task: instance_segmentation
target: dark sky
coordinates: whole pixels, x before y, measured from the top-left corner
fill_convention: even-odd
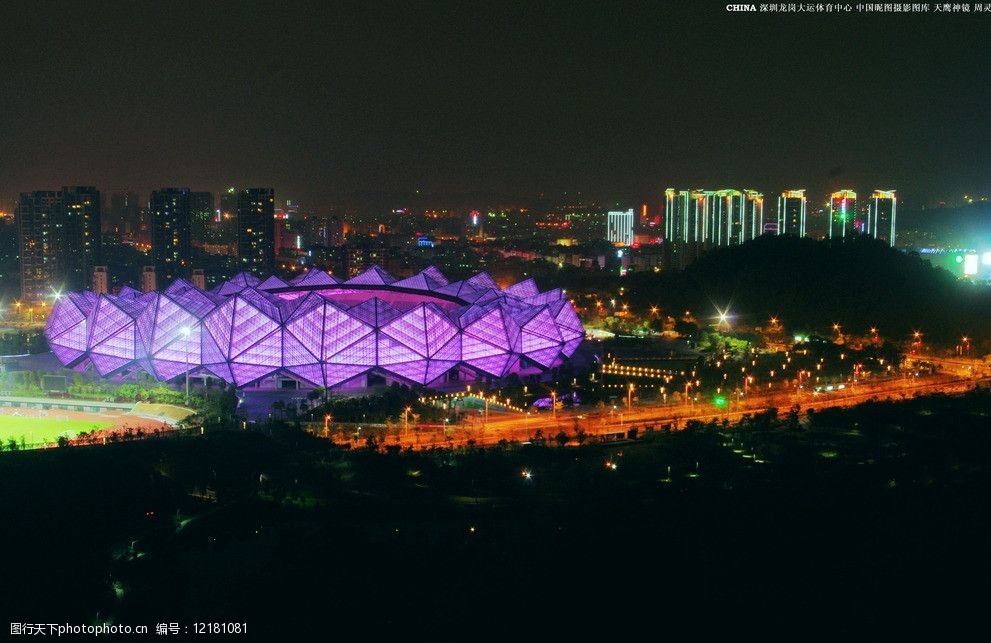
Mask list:
[[[522,196],[580,190],[605,199],[657,201],[665,187],[754,187],[770,193],[792,186],[819,191],[850,185],[859,190],[896,187],[910,203],[991,188],[989,170],[991,56],[979,37],[991,31],[991,14],[794,15],[727,13],[723,2],[551,3],[468,2],[426,8],[419,2],[296,5],[286,1],[266,4],[250,2],[22,3],[0,9],[0,196],[8,203],[19,191],[91,183],[108,192],[130,187],[144,195],[152,188],[176,184],[215,191],[226,185],[273,185],[279,198],[293,197],[318,210],[353,192],[461,194],[475,192]]]

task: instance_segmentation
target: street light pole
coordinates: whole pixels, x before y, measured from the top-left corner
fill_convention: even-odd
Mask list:
[[[181,328],[181,333],[186,340],[185,345],[185,359],[186,363],[185,378],[185,391],[186,403],[189,404],[189,365],[190,367],[189,358],[189,338],[191,334],[191,329],[188,325]]]

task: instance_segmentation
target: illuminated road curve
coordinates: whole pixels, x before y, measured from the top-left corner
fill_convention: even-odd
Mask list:
[[[562,430],[572,439],[577,425],[590,437],[625,433],[634,426],[642,431],[646,425],[659,429],[669,423],[674,430],[683,429],[689,420],[707,421],[714,419],[736,422],[746,414],[753,415],[774,407],[781,412],[798,403],[803,410],[853,406],[871,399],[893,400],[921,393],[961,393],[983,383],[991,383],[991,379],[953,378],[938,376],[938,382],[931,379],[910,383],[900,379],[869,385],[857,385],[843,393],[834,392],[815,396],[804,393],[796,400],[796,395],[779,392],[770,395],[754,396],[741,408],[720,409],[710,404],[635,407],[633,411],[591,412],[580,409],[558,411],[556,417],[549,412],[522,418],[518,415],[493,417],[483,426],[483,418],[473,418],[473,423],[447,430],[403,430],[387,439],[386,443],[419,449],[450,446],[464,446],[470,441],[477,445],[496,445],[502,440],[528,441],[540,430],[544,438],[551,440]]]

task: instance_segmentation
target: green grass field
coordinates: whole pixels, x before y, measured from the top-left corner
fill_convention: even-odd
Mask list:
[[[113,422],[102,420],[82,420],[78,419],[62,420],[54,418],[38,418],[0,415],[0,444],[6,445],[9,440],[13,439],[20,443],[22,438],[27,445],[48,442],[54,442],[61,435],[72,437],[79,433],[112,426]]]

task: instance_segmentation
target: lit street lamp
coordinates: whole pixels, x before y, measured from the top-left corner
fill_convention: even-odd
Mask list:
[[[961,351],[969,355],[970,353],[970,342],[969,337],[965,336],[962,339],[962,344]]]

